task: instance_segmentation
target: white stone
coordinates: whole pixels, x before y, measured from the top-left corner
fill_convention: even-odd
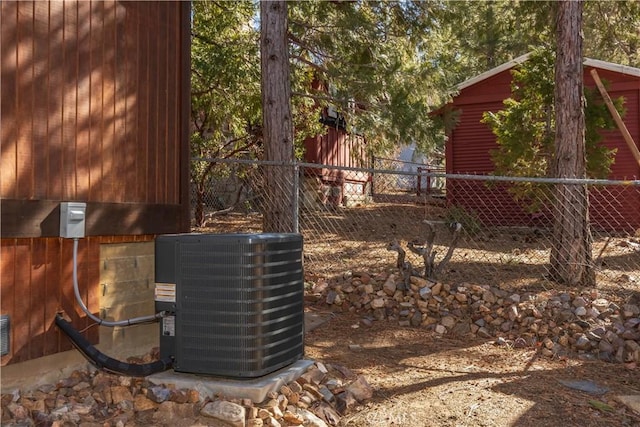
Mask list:
[[[227,401],[215,401],[206,404],[201,410],[201,414],[208,417],[214,418],[229,424],[230,426],[237,427],[245,427],[245,409],[243,406]]]
[[[382,298],[376,298],[371,301],[371,306],[373,309],[382,308],[385,306],[385,300]]]

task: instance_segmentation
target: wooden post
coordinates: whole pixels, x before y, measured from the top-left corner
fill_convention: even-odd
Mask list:
[[[632,153],[639,166],[640,164],[640,152],[622,119],[617,111],[596,70],[597,69],[592,69],[591,74],[607,106]]]

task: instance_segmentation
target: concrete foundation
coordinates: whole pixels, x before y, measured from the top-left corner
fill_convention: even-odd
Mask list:
[[[200,393],[200,398],[222,396],[230,398],[249,398],[256,404],[264,401],[268,392],[279,390],[281,386],[294,381],[314,363],[309,360],[299,360],[293,364],[267,375],[253,379],[231,379],[176,372],[171,370],[154,374],[146,378],[152,383],[158,385],[172,385],[179,389],[183,388],[194,389]]]

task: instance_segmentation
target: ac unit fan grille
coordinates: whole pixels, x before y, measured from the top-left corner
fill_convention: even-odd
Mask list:
[[[175,371],[242,377],[260,376],[292,363],[302,357],[304,321],[303,292],[302,237],[298,234],[226,235],[187,235],[177,243],[176,270]]]

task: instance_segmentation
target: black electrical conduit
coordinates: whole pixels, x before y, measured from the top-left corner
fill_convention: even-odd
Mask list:
[[[112,373],[136,377],[142,377],[150,375],[154,373],[165,371],[171,368],[174,360],[170,357],[153,362],[144,364],[133,364],[120,361],[112,358],[101,352],[87,340],[67,321],[59,314],[55,318],[56,325],[66,334],[73,344],[83,355],[90,362],[99,369]]]

